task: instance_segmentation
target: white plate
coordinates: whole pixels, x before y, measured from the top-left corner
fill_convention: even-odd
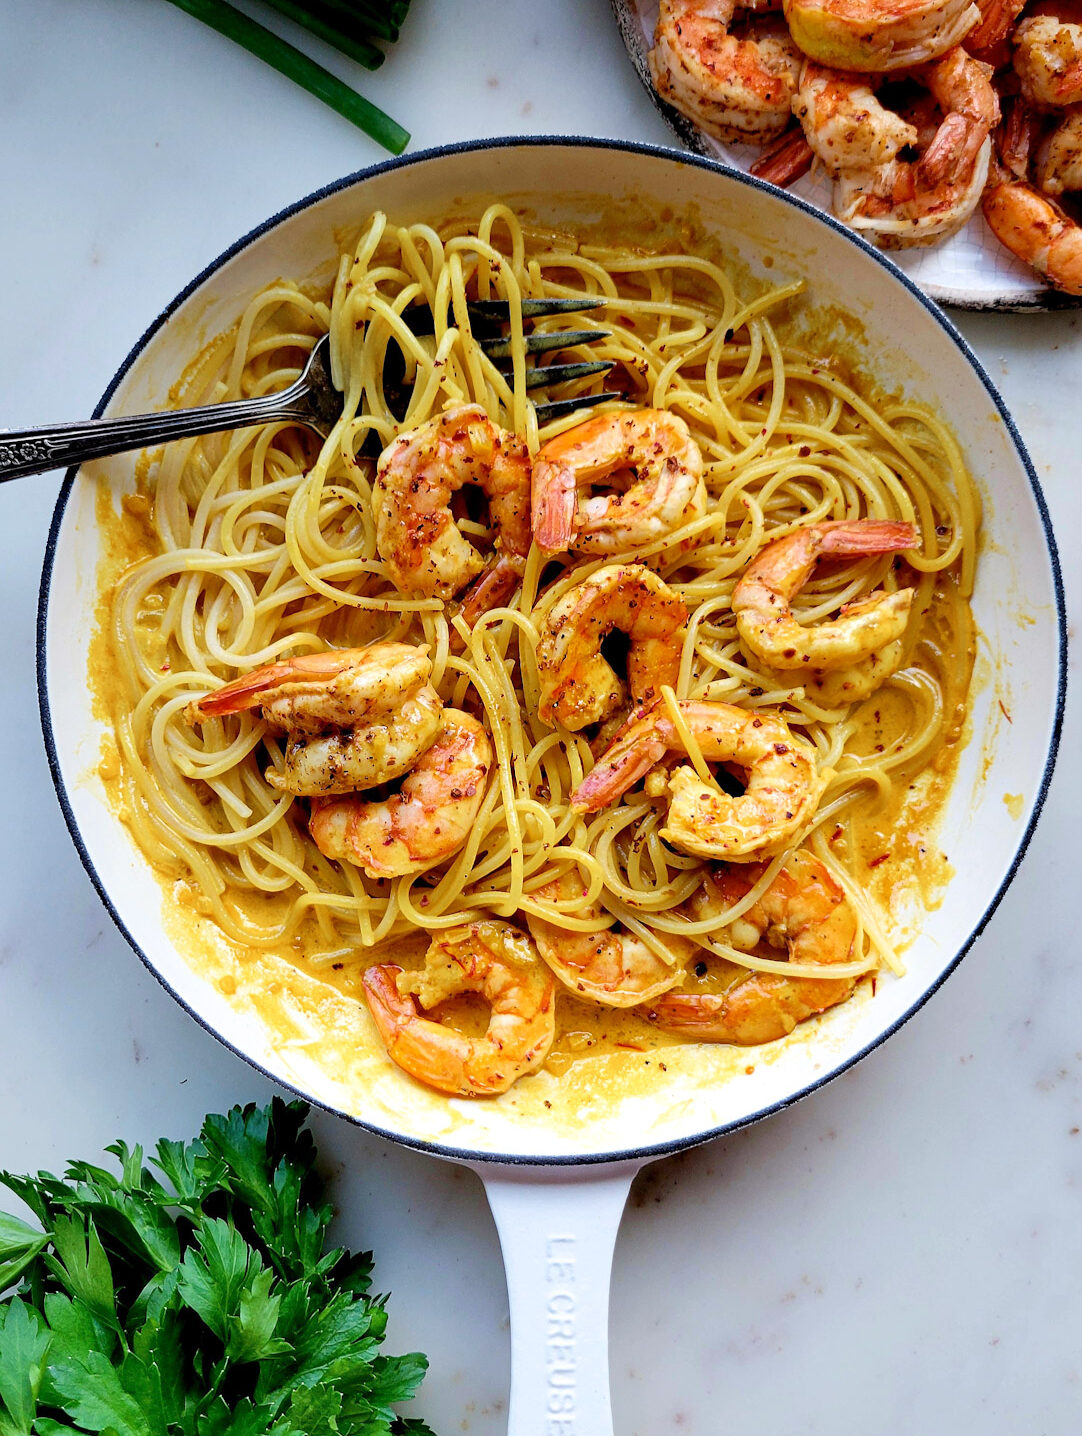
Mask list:
[[[924,292],[939,303],[963,309],[1013,311],[1077,307],[1081,299],[1054,291],[1039,281],[1030,268],[1019,261],[995,238],[979,210],[958,234],[931,248],[891,251],[891,258]],[[658,10],[657,0],[610,0],[628,55],[658,111],[677,137],[690,149],[747,171],[760,152],[754,147],[724,144],[708,135],[656,94],[646,57],[651,48]],[[807,176],[793,184],[789,189],[830,214],[831,184],[827,178]]]

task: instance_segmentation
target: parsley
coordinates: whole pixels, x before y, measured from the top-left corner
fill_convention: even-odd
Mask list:
[[[323,1200],[304,1103],[275,1100],[269,1108],[245,1107],[205,1118],[199,1138],[189,1144],[162,1140],[148,1166],[141,1150],[118,1142],[108,1149],[120,1166],[119,1174],[84,1162],[71,1163],[63,1180],[43,1171],[36,1178],[0,1173],[0,1181],[27,1205],[41,1229],[0,1212],[0,1334],[0,1436],[56,1436],[70,1431],[130,1436],[433,1436],[423,1421],[398,1416],[392,1408],[414,1395],[428,1364],[422,1355],[380,1355],[386,1327],[385,1298],[369,1296],[372,1255],[325,1249],[332,1209]]]

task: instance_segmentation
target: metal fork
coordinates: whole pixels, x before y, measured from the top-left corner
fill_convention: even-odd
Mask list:
[[[298,379],[286,389],[252,399],[149,414],[53,425],[17,432],[0,430],[0,482],[177,439],[269,422],[288,421],[304,424],[325,439],[341,415],[342,397],[331,381],[328,337],[317,341]],[[467,306],[480,348],[494,361],[509,359],[511,346],[502,329],[509,320],[509,307],[505,301],[471,301]],[[526,387],[533,390],[608,371],[612,363],[598,361],[534,366],[527,370]],[[608,336],[608,331],[585,329],[530,334],[525,341],[526,352],[537,355],[595,342]],[[538,318],[599,308],[602,301],[569,299],[526,300],[522,304],[523,317]],[[624,396],[610,391],[538,403],[538,416],[542,421]],[[434,331],[434,317],[425,305],[405,310],[403,317],[418,337]],[[403,368],[396,374],[384,371],[384,392],[393,410],[404,412]]]

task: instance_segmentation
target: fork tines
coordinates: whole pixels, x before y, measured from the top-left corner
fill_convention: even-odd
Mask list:
[[[503,330],[510,323],[511,307],[507,300],[468,300],[467,305],[474,337],[487,357],[504,365],[512,357],[512,342]],[[534,390],[607,372],[612,366],[612,361],[597,361],[533,366],[526,370],[526,389]],[[600,329],[571,329],[528,333],[523,340],[526,354],[537,355],[598,342],[608,337],[611,331]],[[604,298],[529,298],[521,300],[519,306],[524,319],[539,319],[594,310],[604,307]],[[613,391],[539,403],[534,406],[540,422],[625,396]],[[404,309],[401,317],[415,335],[432,334],[435,326],[431,309],[424,303]]]

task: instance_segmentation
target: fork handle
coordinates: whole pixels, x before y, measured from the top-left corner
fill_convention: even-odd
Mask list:
[[[287,390],[251,399],[141,415],[51,425],[17,432],[0,430],[0,482],[177,439],[296,417],[296,394]]]

